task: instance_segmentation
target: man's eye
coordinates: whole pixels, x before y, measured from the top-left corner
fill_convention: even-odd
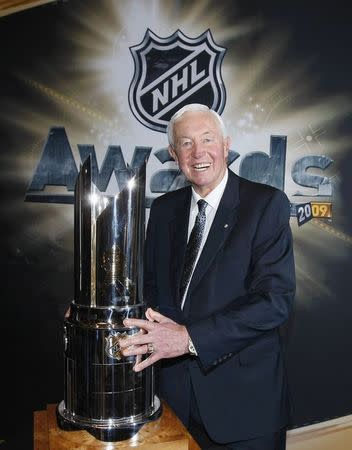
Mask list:
[[[181,141],[181,146],[183,147],[187,147],[186,148],[192,145],[192,142],[190,141],[183,141],[182,143]]]

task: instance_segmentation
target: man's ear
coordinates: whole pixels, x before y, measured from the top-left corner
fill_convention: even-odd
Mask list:
[[[224,137],[224,151],[225,157],[227,157],[229,152],[231,141],[230,137],[228,135],[225,139]]]
[[[168,149],[170,156],[174,159],[177,164],[178,162],[178,160],[177,155],[174,149],[170,144],[168,148]]]

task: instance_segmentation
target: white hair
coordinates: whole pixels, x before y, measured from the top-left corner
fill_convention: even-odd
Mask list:
[[[226,127],[221,117],[218,113],[210,109],[207,105],[202,104],[193,103],[195,104],[188,104],[184,106],[175,113],[171,118],[167,127],[167,133],[169,144],[174,148],[174,126],[177,121],[181,118],[184,113],[192,111],[208,112],[210,114],[215,118],[219,126],[223,138],[227,137]]]

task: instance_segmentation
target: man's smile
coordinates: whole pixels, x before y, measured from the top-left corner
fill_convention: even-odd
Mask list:
[[[192,168],[196,170],[197,171],[204,171],[209,168],[212,164],[213,163],[206,162],[202,162],[204,163],[200,163],[192,165]]]

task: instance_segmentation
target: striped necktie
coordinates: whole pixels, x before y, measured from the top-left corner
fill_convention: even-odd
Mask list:
[[[208,204],[205,200],[200,199],[197,203],[198,207],[198,213],[195,222],[194,226],[190,235],[186,250],[184,267],[180,286],[180,298],[182,303],[185,293],[190,281],[193,271],[195,262],[197,258],[201,244],[206,222],[206,216],[205,211]]]

